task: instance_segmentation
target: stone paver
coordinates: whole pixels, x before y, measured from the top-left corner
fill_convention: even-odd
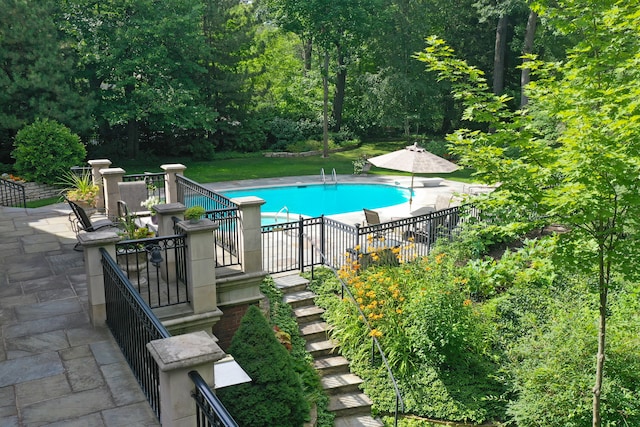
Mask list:
[[[49,208],[30,209],[0,208],[0,320],[0,427],[75,427],[158,426],[159,423],[115,342],[106,328],[95,328],[91,326],[87,312],[87,291],[83,254],[72,250],[76,240],[68,219],[69,209],[64,205],[55,205]]]

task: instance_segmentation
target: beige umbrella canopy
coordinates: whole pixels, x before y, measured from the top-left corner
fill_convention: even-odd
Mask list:
[[[408,172],[412,173],[411,186],[411,195],[413,192],[414,173],[450,173],[460,168],[455,164],[430,152],[414,143],[413,145],[407,146],[403,149],[368,159],[368,162],[378,167],[382,168]],[[410,207],[412,202],[412,196],[410,196]]]

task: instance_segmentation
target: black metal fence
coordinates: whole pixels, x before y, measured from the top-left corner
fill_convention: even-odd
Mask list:
[[[216,263],[216,267],[224,267],[236,265],[241,265],[242,261],[239,251],[239,212],[238,207],[225,196],[207,188],[178,174],[177,179],[177,200],[187,207],[198,205],[205,208],[207,218],[219,223],[219,227],[214,231],[214,243],[218,249]]]
[[[428,255],[434,243],[441,238],[451,239],[456,235],[460,225],[468,218],[477,216],[477,210],[469,205],[446,209],[414,217],[405,218],[374,225],[360,226],[351,226],[325,217],[301,218],[294,222],[262,226],[263,268],[271,274],[296,270],[302,271],[316,265],[326,265],[338,269],[348,261],[350,256],[364,256],[365,261],[371,253],[393,249],[394,255],[405,261]]]
[[[186,237],[182,235],[173,235],[136,240],[126,240],[116,243],[116,259],[118,264],[137,291],[151,308],[170,306],[189,302],[186,260]]]
[[[136,174],[126,175],[122,177],[124,182],[140,181],[144,181],[147,185],[147,198],[156,197],[160,200],[166,200],[165,191],[165,176],[164,172],[155,173],[146,172],[142,174]]]
[[[237,427],[238,425],[217,397],[211,391],[209,387],[197,371],[191,371],[188,375],[193,382],[195,387],[192,396],[195,400],[197,411],[196,413],[197,427]]]
[[[146,344],[153,340],[167,338],[171,336],[124,274],[120,267],[104,248],[100,248],[102,267],[103,265],[106,310],[106,322],[157,417],[160,419],[159,368],[156,362],[146,348]]]
[[[24,185],[13,181],[0,178],[0,206],[13,207],[19,207],[26,208],[26,194]]]

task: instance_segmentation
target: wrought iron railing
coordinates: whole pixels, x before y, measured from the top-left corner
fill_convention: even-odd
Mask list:
[[[144,181],[147,185],[147,198],[153,197],[157,197],[161,200],[166,200],[165,191],[165,175],[163,172],[157,173],[152,173],[146,172],[142,174],[132,174],[123,176],[123,182],[140,181]]]
[[[211,391],[209,387],[197,371],[190,371],[188,375],[193,382],[195,387],[192,396],[196,404],[196,423],[197,427],[238,427],[238,425],[217,397]]]
[[[177,175],[177,200],[187,207],[198,205],[205,208],[207,218],[219,223],[219,227],[214,232],[214,244],[218,247],[216,265],[219,267],[224,267],[236,265],[240,265],[242,261],[239,251],[239,213],[237,205],[228,198],[221,194],[207,188],[181,175]]]
[[[126,240],[116,243],[116,259],[118,264],[137,291],[151,308],[170,306],[189,302],[186,260],[186,239],[184,235],[173,235],[135,240]]]
[[[19,207],[26,208],[26,194],[24,185],[13,181],[0,178],[0,206],[13,207]]]
[[[156,416],[160,419],[159,368],[156,361],[147,350],[146,344],[153,340],[167,338],[171,336],[124,274],[120,267],[104,248],[100,249],[104,278],[106,315],[106,323],[134,374]]]
[[[428,255],[434,243],[439,239],[451,239],[457,234],[460,224],[470,217],[477,216],[477,210],[469,205],[453,207],[419,216],[400,219],[379,224],[362,226],[358,225],[352,226],[325,217],[301,218],[297,221],[263,226],[262,231],[263,268],[271,274],[296,270],[303,271],[307,268],[317,265],[325,265],[337,269],[347,262],[346,254],[367,255],[384,249],[397,248],[400,256],[405,260]]]

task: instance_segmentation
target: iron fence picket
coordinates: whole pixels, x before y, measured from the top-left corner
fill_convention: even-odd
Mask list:
[[[217,397],[212,391],[197,371],[190,371],[188,374],[194,385],[194,389],[192,396],[196,405],[196,423],[197,427],[238,427],[238,425]]]
[[[156,361],[146,349],[146,344],[157,339],[169,338],[171,335],[157,318],[143,299],[129,281],[120,267],[104,248],[100,249],[104,276],[106,319],[106,323],[134,374],[156,416],[160,420],[159,369]]]
[[[116,259],[124,273],[148,305],[152,308],[165,307],[189,302],[186,260],[186,237],[182,235],[173,235],[135,240],[126,240],[116,243]]]
[[[25,186],[19,183],[13,181],[0,178],[0,206],[11,207],[19,207],[26,208],[26,195]]]

